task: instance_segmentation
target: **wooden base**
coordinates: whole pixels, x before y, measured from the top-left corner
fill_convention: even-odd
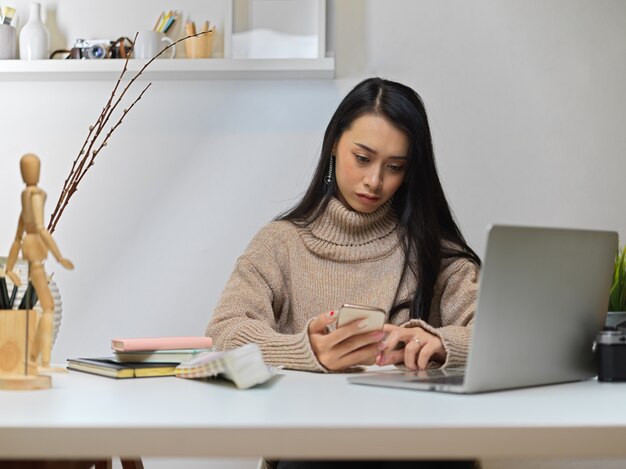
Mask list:
[[[51,388],[51,377],[44,375],[0,375],[0,389],[5,390],[28,390],[47,389]]]
[[[56,366],[50,367],[46,367],[38,366],[37,370],[39,374],[50,374],[48,373],[55,374],[53,373],[62,374],[67,374],[68,370],[64,367]]]

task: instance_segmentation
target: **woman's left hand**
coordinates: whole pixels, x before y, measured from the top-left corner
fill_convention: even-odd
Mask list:
[[[427,368],[429,361],[434,360],[444,363],[447,354],[440,338],[419,327],[413,327],[409,328],[401,327],[390,324],[385,324],[383,329],[388,335],[384,341],[387,345],[386,349],[377,357],[376,363],[381,366],[391,364],[398,364],[403,363],[409,369],[413,370],[418,369],[423,370]],[[404,343],[404,347],[399,349],[395,349],[400,343]]]

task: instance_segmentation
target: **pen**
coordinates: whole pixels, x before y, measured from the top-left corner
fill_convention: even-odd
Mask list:
[[[30,308],[28,309],[32,309],[35,306],[38,301],[38,299],[36,291],[32,285],[31,283],[31,287],[30,304]]]
[[[175,21],[177,17],[175,13],[173,16],[169,18],[163,29],[163,33],[167,33],[170,28]]]
[[[18,289],[19,288],[15,285],[14,284],[9,302],[8,309],[13,309],[13,306],[17,295]]]
[[[18,308],[19,309],[31,309],[36,304],[37,300],[37,296],[35,291],[31,282],[29,282],[26,290]]]
[[[153,28],[153,31],[158,31],[158,27],[160,24],[163,18],[164,14],[162,11],[156,22]]]
[[[6,280],[4,276],[0,276],[0,309],[9,309],[9,300],[7,288]]]
[[[170,11],[162,17],[157,28],[157,32],[161,32],[163,31],[163,27],[170,17],[172,12]]]

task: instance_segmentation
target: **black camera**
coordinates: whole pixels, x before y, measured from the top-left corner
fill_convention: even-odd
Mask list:
[[[595,347],[598,369],[598,381],[626,381],[626,334],[624,330],[620,328],[611,328],[607,327],[598,333],[596,340]]]
[[[109,40],[93,40],[77,39],[70,52],[70,57],[73,59],[104,59],[109,57],[109,52],[113,42]]]

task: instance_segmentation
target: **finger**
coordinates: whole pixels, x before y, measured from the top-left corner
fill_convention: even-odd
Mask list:
[[[381,366],[389,365],[390,364],[403,363],[404,357],[404,349],[398,350],[388,350],[386,349],[383,353],[377,363]]]
[[[383,356],[385,364],[396,363],[391,359],[390,354],[399,349],[403,355],[403,349],[405,345],[416,333],[414,328],[400,328],[394,327],[385,340],[387,346]]]
[[[384,339],[387,344],[387,350],[393,350],[397,348],[399,343],[404,341],[401,339],[406,332],[407,331],[395,329],[388,333],[386,338]],[[385,328],[382,329],[385,331]]]
[[[344,356],[369,345],[374,344],[377,346],[377,353],[379,353],[386,348],[386,344],[382,340],[385,334],[381,331],[373,332],[364,333],[352,336],[345,340],[335,345],[335,349],[340,357]]]
[[[326,326],[333,323],[336,319],[337,315],[334,310],[326,313],[322,313],[309,323],[309,327],[308,328],[309,334],[322,334],[326,332]]]
[[[337,345],[341,343],[354,336],[363,334],[362,330],[367,327],[369,323],[368,319],[357,319],[338,328],[329,335],[330,340],[332,341],[333,345]],[[384,335],[382,331],[375,331]]]
[[[378,348],[376,344],[371,344],[371,345],[364,347],[345,355],[337,360],[338,369],[345,369],[357,365],[373,365],[379,352]]]
[[[405,366],[409,369],[414,370],[418,368],[417,361],[418,354],[422,354],[420,349],[424,347],[423,346],[422,342],[414,338],[405,345],[404,351],[404,362]]]
[[[436,344],[431,342],[427,342],[429,343],[424,344],[419,353],[417,360],[417,365],[418,369],[423,370],[427,369],[428,365],[436,351]]]

